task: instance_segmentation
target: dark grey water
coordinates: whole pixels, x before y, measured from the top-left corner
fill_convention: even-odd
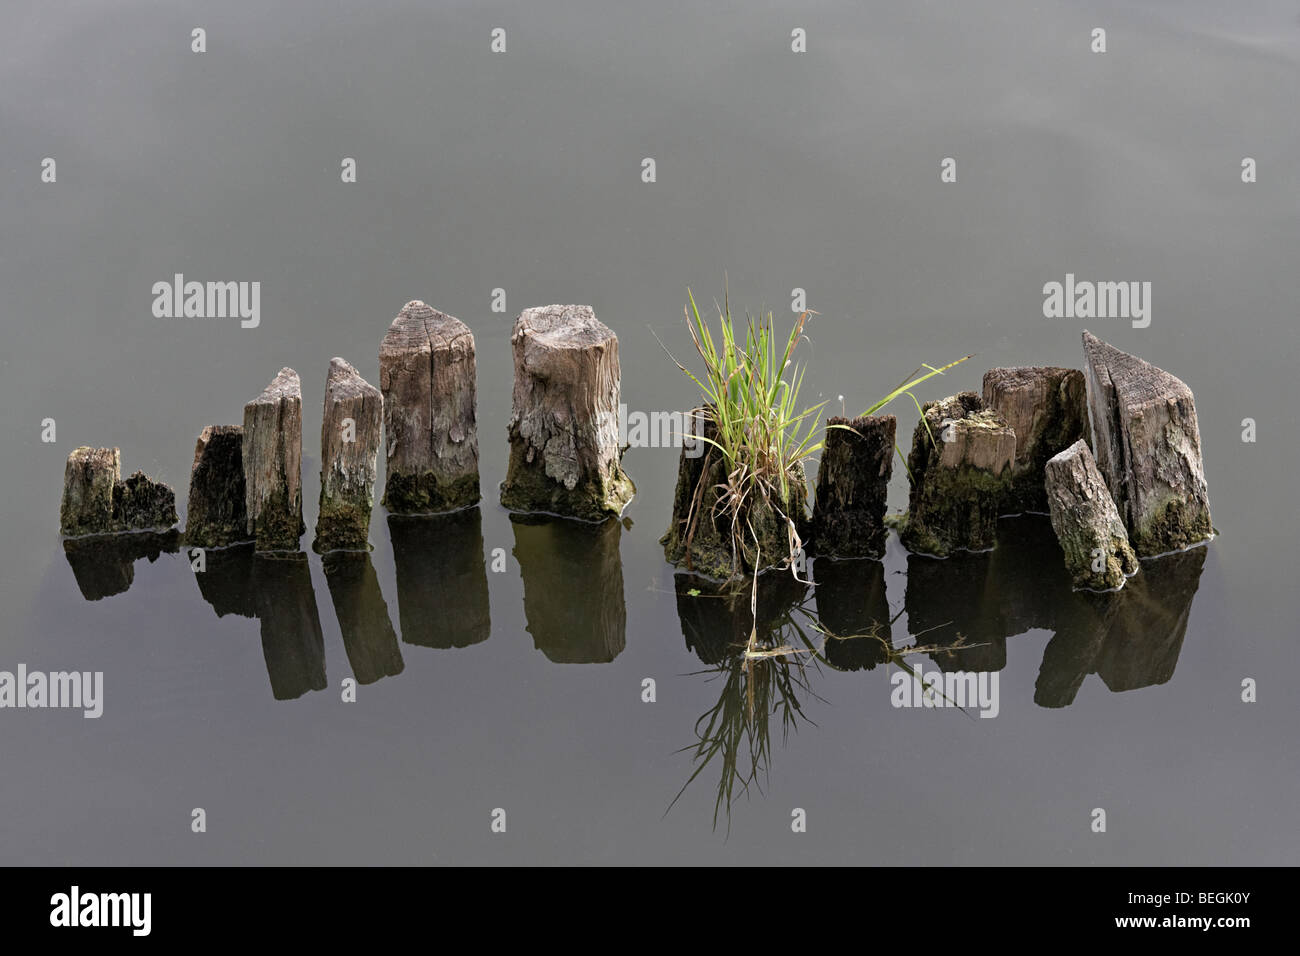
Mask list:
[[[653,4],[616,12],[600,4],[315,4],[271,10],[137,3],[6,6],[0,38],[0,317],[0,427],[3,431],[0,669],[104,671],[104,714],[0,710],[0,863],[586,862],[1297,863],[1296,642],[1293,380],[1297,359],[1295,253],[1300,235],[1300,25],[1294,3],[1001,4]],[[724,605],[680,594],[656,540],[667,524],[676,452],[634,448],[624,462],[640,489],[622,524],[593,530],[512,522],[491,494],[506,468],[511,318],[528,305],[585,301],[621,338],[625,402],[642,411],[686,408],[697,399],[652,336],[685,355],[684,288],[718,295],[727,271],[734,304],[788,311],[792,288],[808,290],[811,395],[862,409],[919,364],[979,353],[922,398],[969,388],[994,364],[1079,364],[1081,325],[1181,376],[1195,391],[1218,541],[1144,576],[1109,609],[1071,594],[1042,520],[1007,521],[998,551],[935,563],[892,548],[883,563],[814,566],[819,588],[759,614],[791,635],[814,614],[845,629],[886,616],[893,645],[966,643],[910,659],[914,667],[984,669],[1000,676],[997,719],[891,706],[890,666],[864,641],[827,650],[833,664],[790,676],[788,662],[739,675],[725,648],[739,627]],[[166,541],[133,540],[136,553],[65,553],[56,531],[63,458],[77,444],[119,445],[125,463],[185,490],[195,436],[204,425],[232,422],[283,364],[303,374],[306,523],[314,525],[320,405],[329,357],[343,355],[373,382],[386,323],[413,297],[463,318],[477,336],[484,506],[441,524],[374,517],[370,559],[273,561],[233,550],[197,576]],[[691,772],[697,718],[750,693],[774,706],[764,786],[712,823],[722,766],[711,762],[664,816]],[[1152,324],[1044,319],[1041,287],[1065,277],[1152,282]],[[180,272],[194,279],[262,282],[261,323],[153,317],[151,286]],[[787,740],[781,732],[790,692],[803,710]],[[1088,52],[1092,27],[1108,28],[1108,53]],[[958,159],[958,183],[939,183],[942,158]],[[342,157],[358,160],[358,182],[340,183]],[[1259,703],[1240,702],[1242,679],[1259,681]],[[808,53],[789,53],[793,28],[807,29]],[[207,53],[189,52],[194,26],[207,28]],[[341,702],[341,681],[361,680],[357,703]],[[507,29],[507,53],[488,52],[495,26]],[[494,807],[508,811],[508,833],[489,832]],[[1257,159],[1259,182],[1240,182],[1245,156]],[[1089,831],[1094,807],[1107,809],[1107,833]],[[42,158],[57,160],[57,183],[41,183]],[[206,809],[208,832],[191,833],[192,808]],[[1240,441],[1245,417],[1258,420],[1258,442]],[[790,832],[792,809],[807,811],[807,833]],[[642,158],[656,159],[657,183],[641,182]],[[641,702],[642,679],[657,681],[657,702]],[[41,443],[44,418],[56,419],[57,442]],[[490,311],[495,288],[507,290],[507,312]]]

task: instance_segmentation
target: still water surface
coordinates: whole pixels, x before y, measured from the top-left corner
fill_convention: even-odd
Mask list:
[[[809,4],[792,13],[747,5],[660,3],[616,12],[601,4],[316,4],[302,12],[137,3],[8,9],[0,36],[0,318],[0,421],[5,447],[0,564],[0,668],[103,670],[104,713],[0,711],[0,863],[843,862],[900,863],[1296,863],[1296,634],[1293,384],[1297,358],[1295,252],[1300,235],[1300,131],[1293,120],[1300,38],[1294,5],[1100,4],[1006,2],[980,5]],[[624,464],[640,489],[625,518],[599,528],[514,521],[493,498],[506,466],[511,320],[524,306],[585,301],[621,338],[624,401],[635,411],[686,409],[697,397],[654,340],[685,356],[684,289],[718,295],[727,272],[734,305],[787,312],[791,288],[808,290],[810,398],[856,412],[918,365],[978,353],[922,399],[976,387],[987,366],[1080,363],[1079,322],[1042,318],[1042,284],[1066,277],[1152,282],[1152,326],[1097,320],[1092,331],[1182,377],[1196,392],[1217,541],[1144,571],[1109,603],[1072,593],[1044,518],[1005,519],[998,550],[940,562],[906,555],[894,539],[883,562],[814,563],[815,589],[764,589],[759,630],[819,654],[741,666],[734,652],[751,621],[667,566],[657,541],[667,524],[677,462],[673,449],[631,449]],[[340,354],[377,382],[377,346],[393,314],[415,297],[466,320],[477,337],[483,507],[435,522],[374,515],[369,554],[297,560],[216,551],[198,576],[169,539],[137,538],[109,553],[60,543],[56,518],[63,458],[77,444],[119,445],[125,462],[185,491],[195,437],[204,425],[232,422],[284,364],[304,377],[304,502],[314,525],[320,405],[329,358]],[[892,707],[891,651],[914,644],[910,667],[998,674],[998,714]],[[262,323],[153,317],[151,286],[180,272],[199,280],[262,282]],[[750,773],[761,773],[726,813],[724,772]],[[814,625],[885,637],[823,644]],[[1104,20],[1111,52],[1090,55],[1086,37]],[[490,27],[507,28],[508,52],[488,53]],[[1258,159],[1259,183],[1240,183],[1241,157]],[[809,53],[788,52],[792,27],[808,30]],[[208,53],[189,52],[192,26],[207,27]],[[938,183],[945,156],[958,158],[958,183]],[[341,158],[357,158],[358,182],[339,183]],[[57,184],[39,182],[44,156],[57,158]],[[1259,703],[1240,702],[1242,679],[1259,681]],[[192,808],[207,810],[208,833],[190,833]],[[1089,832],[1094,807],[1107,809],[1108,833]],[[488,830],[496,807],[508,812],[506,835]],[[807,833],[790,833],[792,809],[807,811]],[[360,682],[356,703],[341,702],[343,678]],[[1240,441],[1245,417],[1258,420],[1258,442]],[[644,157],[656,158],[657,183],[640,181]],[[40,442],[44,418],[57,421],[57,443]],[[490,311],[495,288],[507,290],[507,312]],[[890,503],[907,500],[899,467]]]

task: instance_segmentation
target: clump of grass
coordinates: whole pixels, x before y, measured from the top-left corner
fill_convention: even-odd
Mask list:
[[[797,557],[803,549],[800,528],[807,502],[791,493],[805,494],[806,462],[824,448],[819,432],[819,414],[827,402],[804,406],[799,401],[806,370],[793,356],[814,311],[803,311],[784,337],[777,332],[772,312],[738,319],[730,313],[729,292],[724,283],[724,301],[718,308],[717,334],[701,315],[690,289],[685,320],[704,368],[698,376],[669,353],[671,360],[702,390],[702,421],[696,435],[723,459],[725,479],[717,489],[715,515],[726,515],[725,525],[731,529],[733,562],[739,570],[741,554],[760,552],[763,536],[750,520],[754,514],[771,512],[785,525],[786,555],[767,555],[774,566],[788,565],[797,578]],[[920,413],[921,405],[911,389],[967,360],[970,355],[940,367],[923,365],[862,414],[870,416],[901,396],[910,396]],[[688,543],[701,516],[693,507],[685,537]],[[694,500],[703,505],[703,489],[696,489]],[[705,437],[706,424],[712,425],[713,437]],[[895,446],[906,467],[906,456]]]
[[[748,531],[756,547],[762,538],[749,519],[758,504],[770,508],[786,527],[789,556],[803,548],[798,526],[803,514],[790,515],[791,488],[804,489],[804,462],[823,447],[817,436],[817,416],[825,402],[802,408],[799,398],[805,370],[792,359],[812,312],[802,312],[784,338],[777,333],[772,312],[737,320],[730,312],[728,292],[720,306],[717,336],[702,316],[689,288],[686,320],[695,347],[704,364],[699,376],[669,354],[677,366],[701,388],[704,418],[711,426],[712,437],[704,437],[705,427],[696,427],[697,435],[722,457],[726,480],[718,490],[715,508],[726,514],[733,538],[733,554],[744,553],[743,534]]]

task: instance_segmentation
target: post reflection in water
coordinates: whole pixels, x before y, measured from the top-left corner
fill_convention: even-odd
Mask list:
[[[626,615],[620,545],[623,526],[617,519],[596,523],[545,517],[512,514],[510,518],[514,533],[514,552],[523,581],[525,619],[536,648],[554,663],[610,663],[626,648]]]
[[[402,672],[404,665],[395,631],[369,553],[357,551],[336,551],[325,554],[322,558],[324,572],[351,669],[358,684],[368,684]]]
[[[945,560],[909,555],[905,605],[911,634],[920,642],[940,646],[930,655],[943,671],[997,671],[1006,666],[1007,638],[1038,628],[1056,632],[1045,650],[1035,689],[1034,701],[1044,707],[1068,707],[1088,674],[1097,673],[1112,693],[1167,682],[1174,671],[1207,552],[1206,546],[1142,561],[1140,571],[1117,592],[1074,591],[1049,521],[1040,515],[1001,519],[998,548],[988,553],[959,553]]]
[[[388,515],[396,572],[401,639],[407,644],[437,649],[463,648],[488,640],[491,628],[481,511],[476,507],[445,515],[415,516]]]
[[[1086,676],[1096,673],[1112,693],[1167,682],[1174,673],[1208,548],[1204,547],[1141,562],[1141,571],[1116,593],[1075,592],[1047,517],[1023,516],[1001,520],[998,548],[986,553],[958,553],[944,560],[909,555],[905,599],[909,643],[895,647],[882,563],[870,560],[837,561],[818,559],[814,566],[816,614],[808,610],[806,588],[785,571],[760,575],[755,621],[749,588],[729,589],[682,572],[673,578],[677,610],[686,647],[708,667],[699,673],[720,682],[718,702],[696,721],[691,774],[678,796],[712,763],[721,766],[713,825],[739,795],[760,788],[771,764],[772,719],[780,715],[783,736],[805,719],[804,703],[818,697],[812,680],[823,664],[838,671],[869,670],[889,661],[910,670],[906,656],[928,654],[943,671],[996,672],[1006,667],[1008,638],[1037,628],[1056,632],[1045,648],[1033,701],[1041,707],[1065,707],[1073,701]]]
[[[889,659],[892,646],[891,622],[886,592],[884,565],[879,561],[870,559],[834,560],[819,557],[814,564],[814,573],[817,616],[823,629],[833,636],[825,641],[823,650],[826,661],[837,670],[870,670]],[[877,639],[868,639],[865,635],[874,635]]]
[[[126,592],[134,581],[134,562],[144,557],[152,563],[163,553],[174,553],[179,549],[180,536],[176,529],[165,532],[136,532],[63,539],[63,549],[79,589],[86,600],[94,601]]]
[[[713,813],[714,829],[724,813],[729,831],[732,804],[752,788],[761,792],[769,771],[772,752],[772,718],[779,715],[783,739],[804,720],[803,699],[812,695],[809,662],[821,636],[803,626],[811,619],[804,607],[809,588],[786,571],[774,570],[759,576],[756,600],[748,587],[728,587],[683,571],[674,576],[677,609],[685,644],[708,668],[700,673],[720,683],[717,702],[694,723],[695,741],[689,748],[694,769],[668,809],[711,764],[719,774]]]
[[[204,554],[205,570],[194,573],[201,594],[219,615],[234,614],[258,619],[264,660],[275,700],[290,700],[326,687],[324,641],[308,559],[304,553],[280,553],[254,554],[251,543],[230,548],[209,550]]]

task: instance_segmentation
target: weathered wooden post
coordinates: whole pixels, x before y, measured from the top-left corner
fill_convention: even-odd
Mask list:
[[[64,486],[60,512],[60,533],[70,536],[149,530],[166,531],[177,522],[174,491],[166,484],[153,481],[139,470],[123,481],[120,477],[120,451],[116,448],[91,448],[83,445],[70,454],[65,465]]]
[[[989,550],[996,543],[996,524],[1009,483],[1017,436],[1000,415],[988,409],[974,392],[964,392],[946,399],[924,404],[922,421],[916,427],[908,461],[911,480],[908,520],[900,538],[909,550],[943,557],[955,550]]]
[[[464,323],[417,300],[407,303],[389,327],[380,348],[379,361],[386,446],[387,474],[383,503],[394,514],[420,514],[452,511],[473,505],[480,500],[476,422],[476,364],[474,336]]]
[[[833,417],[828,420],[818,472],[812,523],[812,546],[817,556],[843,558],[878,557],[884,554],[887,531],[884,521],[895,446],[896,418],[889,415],[879,417],[865,416],[852,419]]]
[[[112,526],[113,500],[114,487],[120,479],[120,451],[116,448],[93,448],[82,445],[69,454],[65,467],[64,487],[60,515],[60,530],[63,535],[82,535],[108,532]]]
[[[501,488],[501,503],[510,510],[540,512],[595,521],[619,515],[635,493],[634,485],[622,469],[619,437],[620,369],[617,337],[584,305],[555,305],[524,310],[516,320],[512,336],[514,371],[512,414],[508,430],[511,449],[507,476]]]
[[[382,400],[380,391],[363,379],[355,368],[343,359],[335,356],[331,361],[326,385],[321,432],[321,470],[319,508],[314,549],[321,553],[337,550],[367,550],[377,471],[377,458],[381,432]]]
[[[1084,375],[1079,370],[1054,367],[1011,367],[991,369],[984,374],[982,396],[985,406],[1000,414],[1016,434],[1016,450],[1009,486],[1003,506],[1004,513],[1047,513],[1048,505],[1044,487],[1044,467],[1048,459],[1089,435]]]
[[[245,477],[247,532],[255,539],[257,551],[297,551],[299,538],[306,528],[302,518],[301,483],[301,386],[299,376],[293,369],[283,368],[258,398],[245,405],[244,414],[242,456]]]
[[[681,452],[670,526],[660,539],[667,561],[693,572],[720,581],[735,580],[746,574],[788,564],[791,557],[790,522],[802,542],[812,536],[807,506],[807,484],[802,461],[787,475],[788,499],[781,503],[755,499],[746,503],[739,516],[739,530],[734,512],[722,498],[731,466],[714,442],[718,435],[710,408],[699,407],[688,414],[689,429]]]
[[[1045,483],[1052,524],[1065,555],[1065,562],[1076,588],[1102,591],[1120,588],[1139,568],[1137,558],[1130,546],[1128,536],[1105,483],[1086,444],[1081,439],[1046,462]]]
[[[242,455],[243,427],[237,425],[205,426],[197,439],[192,466],[188,498],[185,543],[191,547],[222,547],[248,539],[246,489]]]
[[[1213,534],[1193,392],[1178,378],[1136,357],[1111,346],[1085,330],[1083,337],[1087,390],[1095,460],[1126,525],[1133,548],[1140,557],[1182,549],[1207,539]]]

